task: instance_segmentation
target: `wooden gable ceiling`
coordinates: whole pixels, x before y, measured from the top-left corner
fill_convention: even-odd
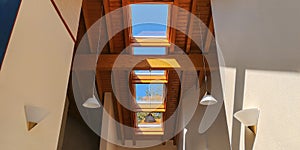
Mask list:
[[[104,11],[105,15],[124,6],[134,3],[152,2],[153,3],[170,3],[183,9],[175,10],[171,13],[170,17],[174,26],[182,31],[173,31],[170,36],[174,37],[169,41],[174,44],[187,53],[201,53],[200,49],[191,39],[186,36],[189,35],[193,37],[193,39],[200,39],[201,35],[205,40],[207,32],[206,30],[200,31],[199,23],[193,20],[195,19],[190,19],[190,16],[188,12],[192,12],[196,16],[209,28],[211,17],[211,7],[210,0],[173,0],[175,1],[167,0],[160,1],[154,0],[103,0],[103,3],[99,0],[86,0],[83,4],[83,12],[87,28],[91,27],[103,14],[100,12]],[[108,53],[117,54],[123,51],[129,44],[129,31],[125,29],[113,36],[109,43],[109,50],[103,51],[103,53]],[[114,13],[108,17],[106,22],[108,35],[111,31],[123,29],[124,24],[128,24],[128,17],[125,12],[119,11],[116,13]],[[101,6],[105,6],[102,8]]]
[[[89,28],[103,15],[120,8],[129,4],[136,3],[150,2],[155,3],[169,2],[192,13],[202,20],[205,25],[208,26],[212,25],[211,8],[210,0],[165,0],[161,1],[153,0],[103,0],[103,3],[99,0],[84,0],[82,8],[86,28]],[[207,31],[200,31],[199,25],[195,23],[193,19],[190,19],[190,15],[185,11],[179,10],[176,12],[172,12],[170,16],[171,18],[171,22],[175,24],[175,26],[184,32],[173,29],[172,28],[170,33],[171,38],[170,42],[174,44],[189,54],[201,53],[200,49],[186,34],[191,36],[196,39],[201,37],[207,39]],[[188,73],[178,73],[173,70],[168,70],[168,86],[166,111],[164,114],[164,118],[169,118],[175,112],[181,92],[181,82],[196,82],[189,79]],[[116,74],[112,74],[111,69],[104,69],[100,67],[97,70],[96,79],[98,91],[101,99],[103,100],[102,96],[104,92],[113,92],[112,87],[117,87],[119,89],[125,88],[128,80],[129,80],[128,72],[124,71],[120,71]],[[133,112],[120,105],[120,103],[130,105],[130,97],[128,92],[121,92],[118,101],[114,95],[117,118],[118,121],[125,125],[133,127],[134,119],[132,114]],[[126,47],[130,45],[129,34],[130,34],[127,28],[114,36],[109,42],[102,52],[102,54],[120,54]],[[101,36],[108,36],[112,30],[121,30],[128,20],[124,12],[120,12],[107,18],[106,25],[107,32]],[[132,131],[123,131],[122,136],[126,139],[133,139],[134,137]],[[174,128],[165,128],[165,134],[173,134]],[[198,67],[199,79],[202,82],[204,76]],[[192,60],[199,61],[202,57],[196,57]],[[96,46],[90,45],[92,52],[95,47]],[[113,85],[112,81],[116,82],[117,81],[118,85]],[[176,124],[176,117],[171,124]],[[113,63],[115,59],[110,59],[111,63]],[[203,63],[198,65],[202,67]]]

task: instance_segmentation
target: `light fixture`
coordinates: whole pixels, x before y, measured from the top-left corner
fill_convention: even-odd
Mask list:
[[[144,122],[148,123],[152,123],[156,122],[156,121],[152,114],[150,113],[145,117]]]
[[[101,107],[100,103],[99,103],[97,98],[95,96],[95,90],[96,86],[95,88],[96,76],[96,70],[94,73],[93,87],[92,90],[93,90],[92,95],[92,97],[89,97],[82,105],[83,107],[95,109],[93,108],[99,108]],[[96,65],[98,61],[99,50],[99,47],[101,35],[101,23],[100,21],[99,29],[98,44],[97,42],[96,56],[95,61],[96,59]],[[103,7],[100,8],[103,9]]]
[[[206,92],[205,96],[201,99],[200,104],[203,105],[212,105],[218,102],[217,101],[209,92]]]
[[[239,111],[234,114],[234,117],[239,121],[242,123],[252,131],[254,132],[252,133],[256,133],[256,126],[258,121],[259,115],[259,109],[257,108],[252,108],[248,109],[244,109]]]
[[[239,121],[245,126],[245,135],[244,139],[245,145],[245,150],[252,150],[255,142],[257,130],[257,126],[259,115],[259,109],[257,108],[252,108],[248,109],[244,109],[239,111],[234,114],[234,117]]]
[[[96,97],[95,96],[95,91],[94,93],[95,89],[95,77],[94,79],[93,86],[93,90],[92,97],[88,98],[82,105],[83,107],[90,108],[100,108],[101,106]]]
[[[206,66],[204,58],[204,56],[202,56],[203,63],[204,67],[204,71],[205,83],[206,93],[202,99],[201,98],[200,104],[203,105],[212,105],[217,103],[217,101],[210,93],[209,91],[208,93],[207,81]]]
[[[205,58],[203,54],[204,54],[204,43],[203,36],[204,35],[200,34],[201,35],[201,39],[202,59],[204,71],[205,83],[206,93],[204,97],[203,97],[199,103],[202,105],[212,105],[217,103],[217,101],[211,94],[208,90],[207,85],[207,76],[206,67]],[[201,30],[201,25],[200,28]],[[209,33],[209,30],[208,31]]]
[[[101,106],[98,101],[94,94],[93,95],[93,96],[87,99],[82,105],[87,108],[100,108]]]
[[[29,132],[32,128],[33,128],[39,123],[47,116],[48,112],[45,110],[41,108],[33,106],[27,105],[24,106],[25,111],[25,115],[27,123],[27,128]]]

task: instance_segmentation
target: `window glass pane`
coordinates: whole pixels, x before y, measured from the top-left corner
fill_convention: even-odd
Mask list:
[[[132,28],[132,35],[135,37],[166,37],[167,26],[168,14],[168,4],[133,4],[129,6],[131,6],[131,10]]]
[[[164,47],[133,47],[133,55],[165,55],[166,53],[166,48]]]
[[[165,75],[165,70],[150,70],[152,71],[148,70],[135,70],[134,73],[135,75],[142,76],[161,76]]]
[[[139,104],[145,104],[152,105],[150,104],[156,105],[154,104],[159,104],[163,103],[164,95],[164,91],[165,89],[164,84],[135,84],[136,94],[136,102]]]
[[[145,122],[145,119],[148,114],[149,116],[149,113],[147,112],[137,112],[136,115],[137,124],[139,128],[161,128],[162,126],[162,113],[158,112],[160,113],[151,113],[151,114],[155,120],[155,122]]]

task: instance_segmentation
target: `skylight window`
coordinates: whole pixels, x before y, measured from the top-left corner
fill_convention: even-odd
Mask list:
[[[151,114],[155,120],[157,122],[149,123],[145,122],[145,117],[150,113],[146,112],[140,112],[136,113],[137,126],[140,128],[161,128],[162,126],[162,117],[163,119],[162,113],[151,113]],[[160,131],[159,129],[158,131]]]
[[[167,33],[168,15],[168,4],[133,4],[129,6],[131,6],[132,32],[133,37],[148,37],[165,38],[167,37]]]
[[[132,83],[135,84],[141,83],[150,84],[159,84],[166,83],[168,82],[167,77],[167,75],[166,70],[134,70],[132,76]]]
[[[166,53],[166,47],[133,47],[133,55],[165,55]]]
[[[164,84],[135,84],[136,96],[136,102],[139,104],[147,104],[151,109],[151,106],[149,105],[153,104],[154,108],[156,107],[155,104],[162,104],[164,101],[164,88],[165,90]]]
[[[148,70],[136,70],[134,71],[135,75],[142,76],[161,76],[165,75],[165,70],[150,70],[152,71]]]

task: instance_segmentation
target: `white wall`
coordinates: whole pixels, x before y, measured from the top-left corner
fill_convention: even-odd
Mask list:
[[[1,102],[0,109],[1,110],[0,117],[1,121],[0,130],[0,149],[7,150],[25,149],[36,150],[52,150],[57,148],[58,139],[65,100],[66,92],[73,50],[74,43],[51,3],[50,0],[22,0],[20,10],[12,34],[0,74],[0,98]],[[24,109],[24,105],[33,105],[44,109],[49,112],[48,116],[28,133],[27,129]]]
[[[231,83],[237,88],[233,89],[230,88],[223,90],[227,93],[234,93],[235,97],[227,99],[225,97],[226,106],[234,106],[234,112],[240,104],[242,108],[260,107],[261,113],[258,125],[258,131],[254,149],[296,149],[300,147],[300,132],[299,134],[300,126],[295,123],[299,121],[299,117],[300,96],[299,92],[300,70],[300,41],[299,43],[300,35],[300,22],[299,18],[300,10],[300,1],[296,0],[288,0],[284,1],[280,0],[212,0],[213,6],[213,15],[215,24],[216,38],[220,49],[223,53],[227,67],[235,68],[237,73],[231,76],[236,76],[236,83]],[[238,124],[233,123],[233,130],[236,129]],[[243,133],[239,135],[232,134],[234,136],[240,136],[242,141]],[[244,148],[243,143],[241,141],[240,148]],[[245,90],[238,90],[240,86]],[[227,115],[230,119],[232,119],[232,115]],[[240,149],[237,147],[233,147],[234,149]],[[230,76],[230,73],[225,74]]]
[[[272,71],[250,70],[246,71],[245,85],[244,108],[258,107],[260,110],[260,115],[258,123],[258,129],[257,133],[256,140],[254,147],[255,150],[262,150],[269,149],[276,150],[287,149],[291,150],[295,149],[299,149],[300,145],[300,132],[298,132],[300,129],[299,123],[300,113],[299,105],[300,107],[300,73],[282,72]]]
[[[233,119],[234,97],[235,80],[236,76],[236,70],[235,68],[221,67],[221,71],[220,72],[222,75],[222,84],[224,91],[224,102],[226,114],[227,123],[229,136],[230,137],[232,136],[232,123]],[[228,139],[230,139],[230,143],[231,142],[231,138]]]
[[[299,30],[300,22],[299,18],[300,10],[300,0],[216,0],[212,0],[212,5],[216,34],[216,39],[224,55],[226,65],[230,67],[245,67],[253,69],[272,70],[300,71],[300,61],[299,57],[300,53],[299,49],[300,47],[300,28]]]

